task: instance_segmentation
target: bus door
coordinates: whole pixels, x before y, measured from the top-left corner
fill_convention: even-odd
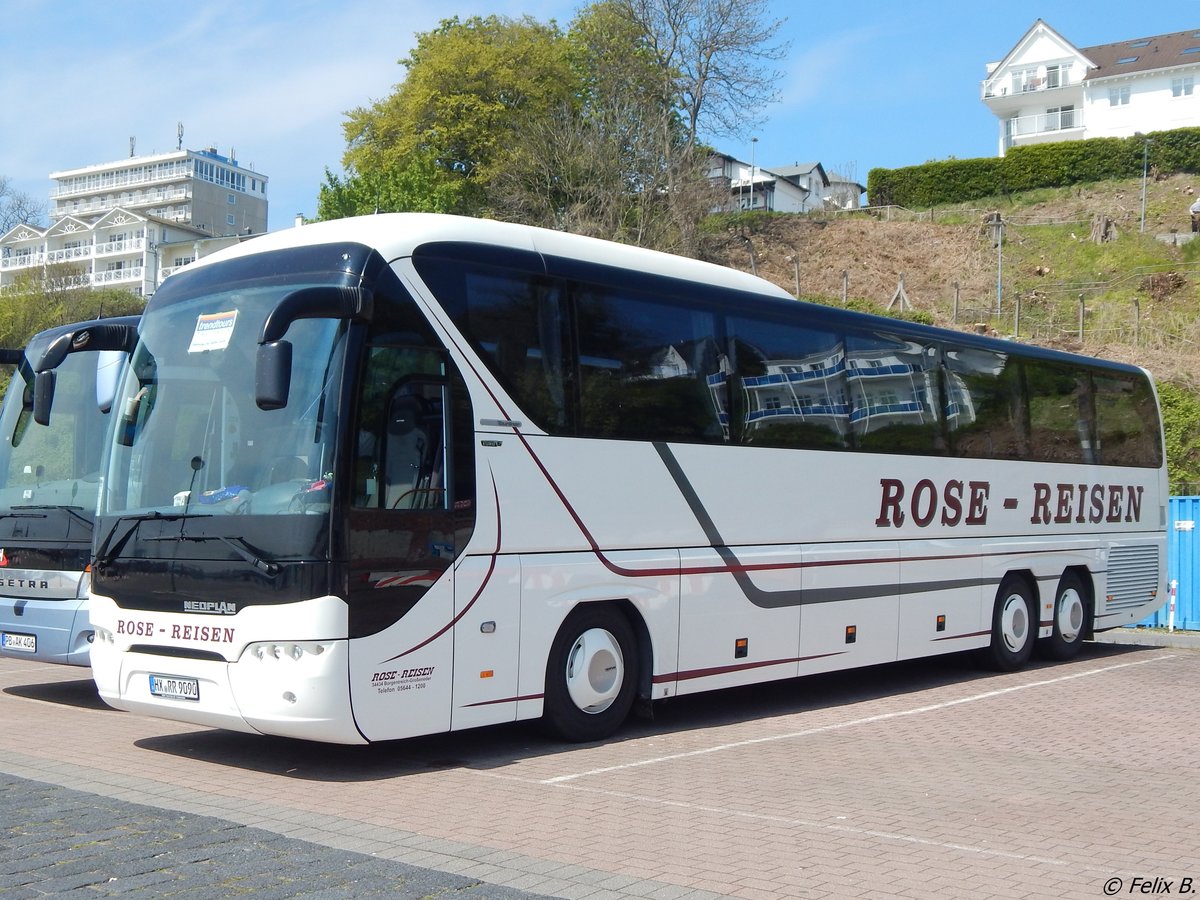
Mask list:
[[[424,348],[376,346],[369,348],[359,394],[353,445],[353,493],[348,520],[348,574],[349,636],[355,649],[351,654],[351,689],[358,726],[373,740],[449,729],[454,657],[454,561],[469,533],[473,515],[473,475],[462,475],[461,459],[473,460],[469,437],[465,451],[455,441],[470,413],[458,380],[442,352]]]

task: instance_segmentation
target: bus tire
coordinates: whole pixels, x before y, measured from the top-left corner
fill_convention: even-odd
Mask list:
[[[1065,572],[1056,591],[1053,612],[1053,635],[1037,642],[1038,655],[1048,659],[1061,661],[1074,658],[1081,648],[1087,628],[1089,609],[1088,593],[1081,578],[1072,572]]]
[[[1027,582],[1018,576],[1009,576],[1002,581],[994,604],[990,645],[982,651],[982,659],[989,667],[999,671],[1015,671],[1023,667],[1030,658],[1036,640],[1038,621],[1035,612],[1037,607]]]
[[[598,604],[585,604],[574,609],[567,617],[554,640],[547,665],[542,726],[551,734],[568,741],[583,742],[599,740],[613,734],[625,720],[633,704],[637,680],[637,648],[634,632],[626,616],[614,607]]]

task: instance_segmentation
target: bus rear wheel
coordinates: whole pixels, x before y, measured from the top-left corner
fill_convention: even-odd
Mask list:
[[[1002,582],[995,601],[992,620],[991,644],[983,651],[983,661],[990,667],[1000,671],[1014,671],[1022,668],[1031,656],[1037,633],[1036,605],[1029,587],[1022,578],[1009,576]]]
[[[1061,579],[1056,592],[1053,614],[1053,634],[1049,637],[1038,641],[1037,648],[1039,655],[1050,659],[1062,661],[1075,657],[1081,648],[1086,630],[1088,613],[1088,595],[1081,578],[1068,571]]]
[[[628,619],[618,610],[609,606],[586,605],[575,608],[567,617],[554,640],[547,665],[543,725],[554,736],[574,742],[595,741],[611,735],[625,720],[633,704],[637,669],[636,640]]]

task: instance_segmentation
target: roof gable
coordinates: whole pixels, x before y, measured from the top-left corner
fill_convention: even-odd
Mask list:
[[[146,222],[145,217],[120,207],[116,207],[92,223],[92,227],[97,230],[105,227],[126,225]]]
[[[1006,79],[1013,68],[1018,68],[1027,61],[1031,63],[1048,60],[1067,58],[1077,59],[1089,70],[1096,65],[1087,52],[1079,49],[1043,20],[1039,18],[1000,61],[990,68],[984,83],[986,90]]]
[[[0,237],[0,243],[11,243],[27,241],[27,240],[44,238],[46,232],[38,227],[24,223],[19,223],[11,228],[10,230]]]
[[[88,232],[92,229],[86,222],[73,216],[68,216],[60,219],[53,223],[46,233],[46,236],[58,236]]]

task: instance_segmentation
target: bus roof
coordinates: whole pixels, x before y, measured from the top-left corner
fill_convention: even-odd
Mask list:
[[[419,245],[439,241],[474,242],[594,262],[787,299],[794,299],[788,292],[761,278],[719,265],[610,241],[536,227],[453,215],[421,213],[389,213],[319,222],[269,233],[230,247],[195,262],[193,267],[284,248],[340,242],[359,243],[377,250],[388,262],[410,256]]]

